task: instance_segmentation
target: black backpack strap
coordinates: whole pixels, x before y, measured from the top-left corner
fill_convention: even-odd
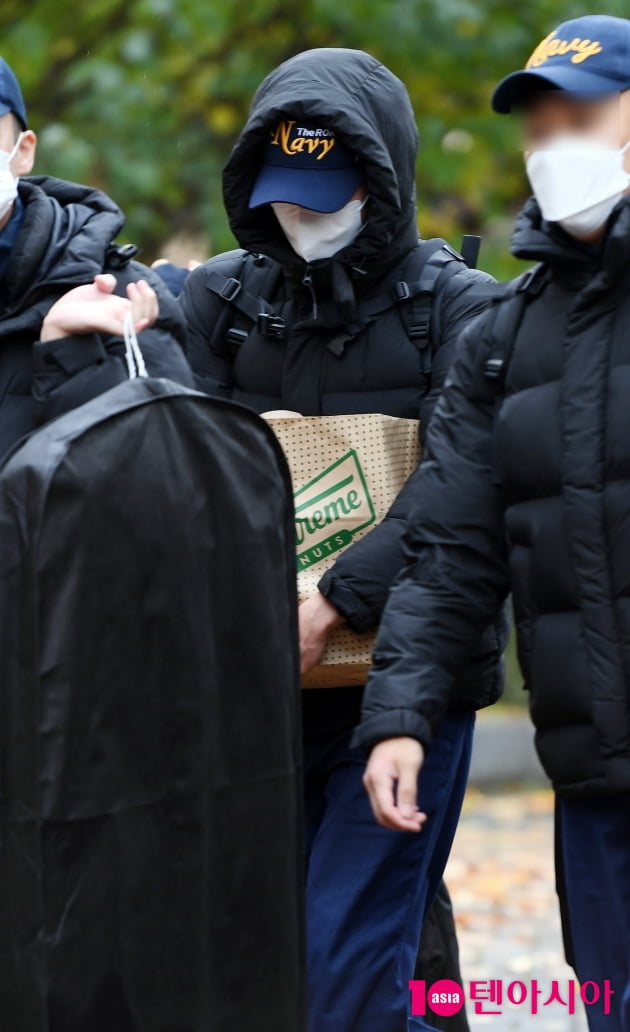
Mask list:
[[[509,365],[512,356],[521,322],[528,302],[542,291],[548,279],[548,267],[541,263],[529,270],[507,285],[503,295],[494,306],[492,320],[486,327],[486,333],[490,342],[490,354],[485,363],[484,372],[486,378],[493,382],[498,395],[502,395]]]
[[[449,258],[440,259],[440,263],[457,259],[462,261],[461,257],[444,240],[438,238],[419,242],[409,255],[404,272],[404,279],[393,282],[385,291],[361,301],[357,307],[358,318],[365,324],[394,307],[413,299],[424,289],[430,274],[421,283],[420,278],[429,259],[437,253],[448,249]]]
[[[482,238],[479,235],[465,234],[462,239],[461,255],[469,269],[476,269],[479,256]]]
[[[403,280],[397,281],[387,290],[360,303],[357,309],[357,326],[362,328],[394,306],[398,306],[408,337],[416,343],[423,356],[422,372],[429,374],[431,366],[431,320],[436,289],[443,272],[448,268],[450,276],[469,266],[464,258],[443,239],[436,238],[419,242],[409,256]],[[226,319],[218,320],[210,344],[226,341],[233,356],[255,327],[262,336],[277,340],[286,339],[286,322],[274,313],[267,298],[273,297],[278,280],[282,274],[281,266],[264,256],[244,252],[238,275],[226,276],[217,269],[209,270],[205,286],[226,303],[226,311],[233,313]]]
[[[233,357],[255,327],[263,336],[281,340],[286,337],[286,326],[284,320],[273,314],[271,303],[266,299],[272,297],[282,273],[281,267],[270,259],[262,255],[255,255],[244,252],[238,275],[228,277],[214,268],[207,273],[206,287],[225,303],[226,318],[218,321],[210,344],[226,342]]]
[[[467,267],[462,256],[440,237],[419,242],[408,257],[403,279],[393,283],[388,290],[358,305],[358,318],[363,326],[393,307],[397,306],[407,334],[416,344],[423,356],[423,372],[429,374],[431,365],[431,321],[436,288],[444,270],[449,268],[449,274],[454,274]]]
[[[408,284],[399,284],[399,289],[408,286],[408,299],[404,297],[400,309],[400,314],[410,339],[415,342],[423,355],[422,370],[426,374],[430,373],[432,353],[432,321],[435,308],[434,304],[439,281],[443,278],[443,272],[449,277],[461,271],[467,267],[462,256],[444,241],[438,241],[441,246],[435,247],[436,240],[425,243],[432,246],[432,251],[425,258],[422,254],[424,243],[412,254],[407,272]]]
[[[507,374],[516,343],[520,327],[528,302],[542,291],[548,280],[549,268],[540,263],[510,283],[503,284],[503,293],[495,301],[483,330],[485,340],[489,343],[490,354],[478,375],[477,385],[486,396],[489,386],[494,394],[492,479],[494,486],[501,487],[502,481],[498,469],[498,436],[496,430],[497,417],[503,401]]]

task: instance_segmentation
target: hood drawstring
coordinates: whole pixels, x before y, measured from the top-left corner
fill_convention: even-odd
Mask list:
[[[312,316],[313,322],[317,320],[319,312],[317,298],[313,283],[310,269],[310,265],[307,265],[302,282],[305,287],[307,287],[311,297],[312,309]]]

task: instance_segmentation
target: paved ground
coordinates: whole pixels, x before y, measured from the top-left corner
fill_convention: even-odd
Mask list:
[[[530,791],[486,791],[470,788],[446,876],[456,910],[465,990],[468,996],[470,980],[502,980],[505,1003],[501,1007],[485,1003],[483,1010],[502,1010],[501,1016],[475,1015],[474,1004],[467,1004],[472,1032],[586,1032],[587,1025],[577,989],[576,1013],[572,1016],[558,1002],[543,1008],[555,979],[565,991],[568,982],[574,980],[574,974],[564,961],[553,871],[553,796],[547,789],[535,788]],[[532,1016],[530,1003],[517,1006],[505,1000],[506,987],[516,980],[529,984],[535,978],[543,991],[539,1013]]]

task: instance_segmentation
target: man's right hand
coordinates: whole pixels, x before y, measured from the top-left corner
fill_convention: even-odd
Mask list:
[[[110,274],[96,275],[93,282],[72,289],[62,296],[50,309],[43,322],[41,333],[41,341],[49,341],[76,334],[103,333],[117,336],[122,334],[126,314],[131,312],[135,330],[138,333],[154,324],[159,314],[159,302],[154,290],[146,281],[141,280],[127,284],[127,297],[119,297],[113,293],[116,287],[116,278]]]
[[[419,810],[417,803],[418,776],[424,761],[424,748],[415,738],[402,736],[381,741],[372,749],[363,778],[364,785],[368,793],[375,818],[382,826],[396,830],[419,832],[428,817]]]
[[[298,613],[299,619],[301,673],[303,676],[319,663],[325,650],[328,638],[333,629],[341,625],[345,622],[343,617],[326,597],[318,591],[300,604]]]

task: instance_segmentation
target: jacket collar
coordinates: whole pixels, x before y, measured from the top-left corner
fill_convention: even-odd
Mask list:
[[[588,245],[570,236],[559,226],[545,221],[535,198],[530,199],[518,217],[512,239],[512,252],[516,257],[532,261],[545,262],[558,276],[569,275],[586,280],[595,276],[598,282],[609,284],[627,271],[630,263],[630,196],[625,196],[618,202],[608,220],[602,239],[596,245]]]

